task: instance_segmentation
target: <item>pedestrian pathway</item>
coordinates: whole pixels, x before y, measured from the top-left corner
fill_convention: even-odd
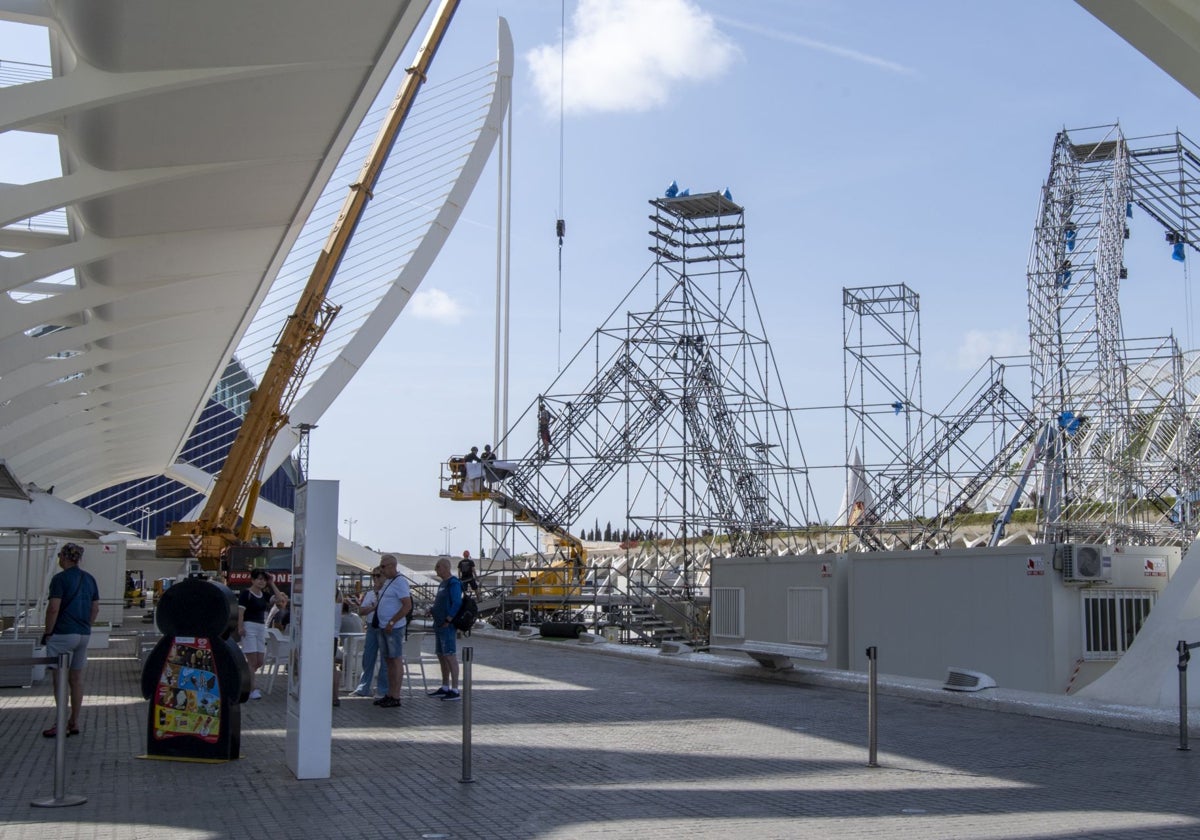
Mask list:
[[[87,796],[87,803],[72,808],[34,809],[29,802],[52,795],[54,742],[39,735],[54,718],[49,686],[0,690],[0,832],[5,840],[256,837],[419,838],[863,838],[1200,838],[1200,752],[1180,752],[1170,731],[1134,731],[1007,712],[973,707],[959,695],[890,687],[879,699],[879,768],[867,767],[867,702],[863,691],[800,676],[772,676],[758,666],[696,654],[678,659],[610,645],[581,646],[572,641],[522,640],[497,632],[478,632],[464,643],[473,649],[471,784],[462,783],[462,704],[405,694],[402,708],[382,710],[366,698],[344,697],[333,713],[332,776],[324,780],[296,781],[285,766],[285,684],[243,709],[243,759],[218,765],[143,760],[145,716],[133,639],[119,638],[91,659],[82,735],[67,740],[67,792]]]

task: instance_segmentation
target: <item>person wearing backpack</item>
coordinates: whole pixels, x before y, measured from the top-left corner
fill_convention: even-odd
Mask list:
[[[463,602],[462,583],[451,573],[451,561],[449,557],[440,557],[435,566],[435,573],[441,581],[430,611],[435,638],[435,650],[442,673],[442,685],[436,692],[430,692],[429,696],[451,701],[461,700],[461,694],[458,688],[459,668],[457,657],[455,618]]]

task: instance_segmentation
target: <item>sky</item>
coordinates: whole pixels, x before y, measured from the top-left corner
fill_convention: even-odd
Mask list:
[[[1022,354],[1028,345],[1025,274],[1039,197],[1056,131],[1119,122],[1129,138],[1175,131],[1200,139],[1197,99],[1076,3],[1065,0],[1008,0],[1002,4],[944,0],[612,0],[463,2],[430,76],[476,68],[494,57],[496,15],[507,18],[514,37],[511,416],[520,415],[651,263],[647,202],[674,180],[694,193],[727,188],[746,211],[746,263],[789,402],[794,408],[843,405],[842,288],[904,283],[920,295],[924,408],[938,412],[989,354]],[[491,441],[497,178],[493,160],[414,300],[311,436],[311,476],[339,480],[342,533],[373,547],[417,553],[480,549],[478,507],[438,499],[439,461]],[[1127,337],[1175,334],[1189,348],[1196,327],[1185,290],[1189,266],[1172,261],[1159,229],[1145,216],[1135,219],[1121,304]],[[842,410],[814,408],[803,439],[823,519],[835,516],[842,491],[845,442]],[[28,34],[0,28],[0,59],[38,61]],[[567,223],[560,282],[555,219]]]

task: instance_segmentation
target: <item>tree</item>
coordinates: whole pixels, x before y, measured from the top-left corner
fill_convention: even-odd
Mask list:
[[[604,532],[604,541],[611,542],[613,539],[612,527],[611,522],[607,522]]]

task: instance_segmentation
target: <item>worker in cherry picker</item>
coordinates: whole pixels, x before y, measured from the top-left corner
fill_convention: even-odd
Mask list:
[[[480,459],[477,446],[472,446],[468,454],[462,457],[464,477],[462,484],[462,493],[467,494],[478,493],[481,489],[483,470],[479,467],[472,469],[471,464],[480,464]]]

